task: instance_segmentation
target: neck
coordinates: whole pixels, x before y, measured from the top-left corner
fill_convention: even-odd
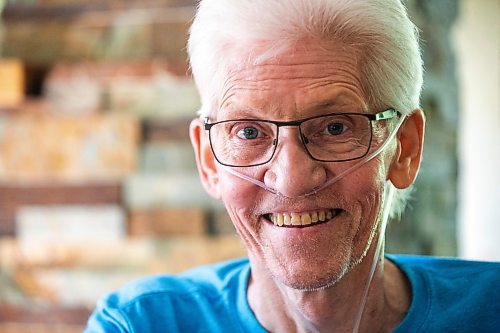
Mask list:
[[[263,264],[251,257],[252,274],[248,289],[248,297],[250,305],[260,323],[268,330],[272,332],[353,332],[371,267],[374,251],[369,251],[364,260],[333,286],[316,291],[303,291],[290,288],[273,279]],[[409,306],[410,298],[409,286],[405,277],[394,264],[388,262],[386,266],[382,255],[377,264],[364,309],[359,332],[388,332],[393,330],[403,318]]]

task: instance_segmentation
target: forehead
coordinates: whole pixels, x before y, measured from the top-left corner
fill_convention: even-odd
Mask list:
[[[352,111],[364,111],[366,107],[366,99],[362,90],[361,74],[358,57],[354,49],[334,44],[321,44],[310,41],[304,41],[276,55],[255,61],[255,57],[250,56],[248,51],[241,49],[232,49],[231,54],[231,61],[227,69],[217,103],[218,117],[229,118],[248,115],[267,117],[273,116],[281,119],[302,117],[311,115],[322,114],[322,106],[334,107],[339,109],[348,108]],[[259,54],[259,50],[254,50],[254,54]]]

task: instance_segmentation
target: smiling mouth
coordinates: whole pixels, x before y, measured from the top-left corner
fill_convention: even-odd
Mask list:
[[[276,226],[280,227],[297,228],[301,228],[326,223],[337,216],[342,212],[342,209],[330,209],[328,210],[319,210],[310,212],[300,213],[272,213],[263,215],[263,217]]]

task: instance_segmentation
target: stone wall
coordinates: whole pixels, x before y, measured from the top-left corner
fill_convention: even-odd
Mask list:
[[[451,32],[459,10],[457,0],[407,0],[406,4],[413,21],[419,27],[425,67],[424,86],[421,103],[426,116],[426,133],[421,171],[414,187],[413,197],[401,221],[394,221],[388,226],[387,239],[387,248],[389,252],[431,254],[436,255],[451,256],[457,254],[456,236],[457,182],[458,167],[457,160],[457,128],[459,111],[454,50],[451,41]]]
[[[14,73],[0,78],[10,90],[0,94],[0,284],[7,287],[0,290],[0,332],[76,332],[81,330],[98,297],[136,278],[154,273],[177,273],[194,266],[241,256],[246,254],[221,204],[210,198],[200,184],[188,135],[188,125],[200,104],[197,92],[188,74],[184,47],[188,22],[193,12],[193,1],[152,1],[146,2],[116,1],[73,1],[70,6],[63,1],[39,1],[34,5],[7,6],[3,18],[6,33],[0,71]],[[21,76],[24,82],[12,85],[16,76]]]

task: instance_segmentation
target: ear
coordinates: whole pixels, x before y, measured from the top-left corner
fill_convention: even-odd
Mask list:
[[[219,181],[215,158],[211,149],[208,134],[204,129],[204,124],[202,119],[198,118],[193,120],[190,125],[190,137],[195,153],[196,161],[201,181],[204,188],[211,196],[217,199],[220,199]]]
[[[389,179],[396,188],[403,189],[408,187],[413,183],[417,176],[420,165],[423,145],[425,125],[425,118],[423,113],[420,109],[416,109],[406,119],[399,130],[397,136],[397,148],[391,164],[388,176]]]

